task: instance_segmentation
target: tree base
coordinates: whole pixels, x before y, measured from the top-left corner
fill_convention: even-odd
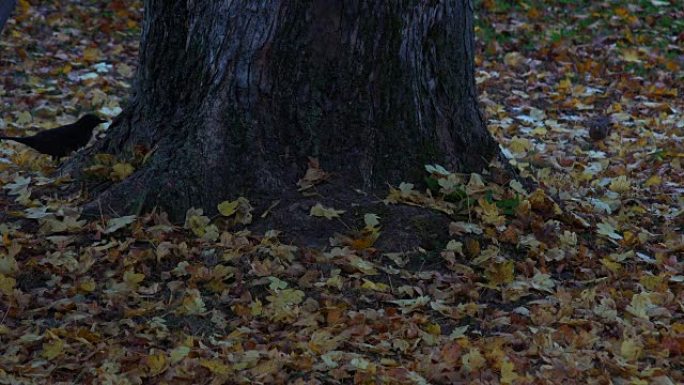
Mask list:
[[[355,190],[343,184],[333,182],[317,188],[315,193],[305,195],[296,191],[289,191],[281,196],[274,207],[262,218],[263,211],[256,211],[254,223],[247,228],[260,234],[271,229],[282,231],[282,238],[296,245],[319,249],[323,249],[335,243],[345,246],[344,240],[350,241],[359,239],[365,225],[363,217],[367,214],[374,214],[378,216],[381,235],[372,246],[385,252],[411,252],[420,248],[426,250],[441,250],[448,241],[448,226],[451,220],[447,215],[423,208],[403,205],[387,204],[382,201],[388,190],[376,195]],[[339,218],[328,219],[309,215],[311,208],[319,203],[324,207],[344,211]]]
[[[337,236],[352,238],[364,228],[364,214],[376,214],[380,219],[381,235],[373,246],[383,251],[402,252],[414,251],[418,249],[431,250],[442,249],[448,240],[448,225],[452,219],[445,214],[418,207],[383,203],[388,191],[386,187],[378,191],[363,192],[352,187],[339,177],[304,192],[299,192],[294,184],[277,192],[249,194],[244,195],[253,207],[253,222],[245,228],[256,233],[262,234],[269,230],[281,231],[283,240],[299,246],[320,249],[330,246],[331,239]],[[140,214],[156,209],[166,211],[172,221],[182,223],[185,218],[186,210],[175,210],[173,205],[151,206],[156,202],[165,202],[159,195],[159,185],[149,183],[160,180],[153,170],[141,171],[121,182],[106,186],[99,186],[100,191],[94,199],[83,206],[83,215],[92,217]],[[318,203],[326,207],[344,211],[339,218],[328,219],[309,215],[311,208]],[[205,214],[212,216],[216,213],[205,209]],[[229,201],[238,197],[234,196],[225,198]]]

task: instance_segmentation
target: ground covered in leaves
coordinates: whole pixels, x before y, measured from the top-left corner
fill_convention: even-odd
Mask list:
[[[250,231],[250,223],[267,214],[252,210],[247,197],[224,202],[216,219],[191,209],[184,226],[173,226],[162,213],[87,221],[79,217],[80,195],[58,199],[55,191],[70,182],[47,158],[9,141],[0,145],[0,218],[0,384],[48,383],[119,384],[153,383],[424,384],[674,384],[684,382],[684,204],[682,187],[684,148],[684,13],[679,0],[620,1],[519,1],[485,0],[475,3],[479,46],[477,80],[489,127],[513,165],[540,187],[527,192],[519,182],[504,183],[492,173],[456,175],[436,165],[426,165],[425,181],[410,181],[390,189],[374,212],[342,212],[319,202],[304,208],[318,224],[341,221],[349,231],[330,235],[329,246],[321,249],[283,242],[287,228],[263,232]],[[0,38],[0,130],[20,136],[72,120],[86,110],[113,117],[120,111],[135,66],[141,4],[121,1],[42,2],[22,0]],[[408,249],[381,242],[390,222],[381,212],[386,203],[443,213],[446,239]],[[115,179],[124,178],[135,166],[101,155],[91,171]],[[327,175],[314,161],[300,183],[303,196],[324,187]],[[413,223],[427,234],[435,233],[434,223]]]

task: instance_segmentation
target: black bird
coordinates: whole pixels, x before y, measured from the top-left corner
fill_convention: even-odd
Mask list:
[[[0,140],[12,140],[26,145],[44,154],[51,155],[54,159],[58,159],[86,145],[89,141],[92,135],[93,129],[98,125],[106,121],[93,114],[87,114],[74,123],[43,131],[28,137],[14,137],[0,136]]]

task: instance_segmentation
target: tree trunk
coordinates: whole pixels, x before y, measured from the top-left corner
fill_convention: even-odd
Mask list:
[[[7,20],[11,14],[16,4],[16,0],[3,0],[1,1],[0,2],[0,32],[2,32],[2,30]]]
[[[469,0],[364,0],[254,1],[214,0],[146,0],[140,59],[132,102],[114,123],[98,150],[121,154],[139,145],[154,149],[153,155],[132,176],[99,195],[105,205],[130,210],[159,205],[181,219],[188,207],[201,207],[215,211],[216,203],[239,196],[277,198],[282,192],[296,189],[295,183],[303,174],[309,157],[318,157],[324,170],[333,172],[349,186],[370,190],[392,183],[422,178],[424,164],[437,163],[457,171],[480,171],[497,152],[496,144],[485,128],[478,109],[474,78],[473,9]]]

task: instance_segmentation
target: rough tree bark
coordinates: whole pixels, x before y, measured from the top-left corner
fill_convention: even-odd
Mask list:
[[[425,163],[438,163],[455,170],[480,171],[497,152],[497,145],[486,130],[477,105],[474,77],[473,9],[470,0],[261,0],[146,0],[139,67],[131,103],[116,121],[96,150],[122,154],[139,144],[155,150],[147,163],[123,182],[113,185],[99,195],[101,206],[127,211],[159,205],[181,220],[189,206],[215,210],[216,203],[239,196],[275,198],[284,191],[292,190],[306,168],[307,157],[318,157],[325,171],[332,171],[348,185],[364,189],[385,188],[386,184],[422,178]]]

